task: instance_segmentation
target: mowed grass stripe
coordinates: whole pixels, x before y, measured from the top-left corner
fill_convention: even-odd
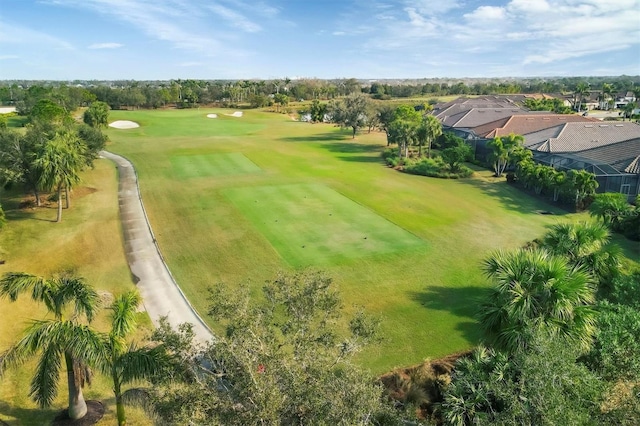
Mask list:
[[[175,176],[179,179],[186,179],[202,177],[208,177],[238,175],[262,172],[259,167],[241,153],[221,153],[217,154],[195,155],[177,155],[170,158],[171,163]]]
[[[421,239],[341,194],[321,184],[293,184],[269,186],[232,188],[224,190],[224,194],[237,208],[267,239],[288,264],[295,267],[330,264],[368,256],[398,252],[408,250],[427,249],[427,244]]]

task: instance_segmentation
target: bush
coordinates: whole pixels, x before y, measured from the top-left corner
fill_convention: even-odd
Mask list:
[[[408,173],[413,174],[431,177],[450,179],[466,178],[473,174],[472,170],[465,166],[459,166],[457,171],[452,172],[440,157],[434,158],[425,158],[405,166],[404,171]]]

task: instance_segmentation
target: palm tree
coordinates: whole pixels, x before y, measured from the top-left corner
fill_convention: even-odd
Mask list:
[[[85,165],[84,154],[86,147],[76,134],[69,131],[62,131],[57,133],[53,139],[44,145],[42,155],[34,162],[42,171],[40,178],[40,183],[46,190],[56,190],[58,199],[58,205],[57,222],[60,222],[62,217],[62,190],[66,190],[66,197],[67,209],[69,206],[69,197],[68,192],[70,188],[80,180],[79,174]]]
[[[107,356],[103,361],[101,367],[113,380],[116,402],[118,425],[123,426],[127,423],[124,406],[125,402],[141,402],[146,393],[143,389],[137,388],[122,391],[123,385],[134,381],[150,379],[169,368],[172,360],[165,350],[164,346],[152,346],[137,347],[133,344],[127,345],[126,338],[136,328],[136,312],[141,300],[139,294],[133,290],[116,298],[111,306],[111,330],[109,334],[106,352]]]
[[[590,275],[580,266],[571,265],[566,258],[553,255],[542,249],[521,249],[514,252],[498,251],[484,262],[484,271],[495,283],[488,300],[481,305],[479,317],[481,325],[487,337],[497,348],[512,352],[526,347],[532,331],[539,330],[577,343],[586,348],[590,345],[591,337],[595,330],[595,311],[590,307],[595,299],[594,289]]]
[[[618,246],[609,246],[610,232],[604,224],[595,222],[582,222],[580,223],[563,223],[555,224],[543,239],[541,245],[552,254],[566,257],[571,264],[585,268],[603,285],[607,285],[618,273],[620,263]]]
[[[578,102],[578,106],[577,111],[580,112],[581,110],[582,103],[585,97],[589,95],[590,91],[589,90],[589,84],[584,82],[581,82],[577,84],[574,94],[575,98],[576,98],[574,104]]]
[[[496,177],[500,177],[509,163],[511,158],[511,154],[521,146],[524,140],[523,136],[512,133],[504,137],[496,137],[487,143],[487,147],[492,150],[491,156]]]
[[[0,281],[0,297],[7,297],[14,302],[21,293],[30,293],[33,300],[44,304],[54,316],[54,320],[36,321],[27,329],[23,338],[0,356],[0,373],[4,372],[6,368],[24,363],[31,356],[40,351],[40,360],[31,383],[31,396],[42,407],[49,406],[57,394],[59,371],[61,367],[61,358],[64,357],[67,371],[69,398],[68,416],[72,419],[82,418],[88,412],[82,391],[85,381],[90,383],[91,373],[87,366],[102,358],[101,349],[104,345],[103,338],[85,325],[79,323],[79,319],[83,317],[90,322],[96,313],[99,303],[98,294],[81,278],[66,276],[47,279],[24,273],[6,273]],[[70,305],[74,308],[68,320],[62,317]]]
[[[552,182],[553,194],[553,201],[557,203],[561,190],[563,187],[566,180],[566,172],[562,171],[555,170],[551,178]]]
[[[398,144],[398,151],[399,157],[408,156],[408,147],[415,138],[416,128],[415,124],[407,120],[397,119],[392,121],[388,129],[388,141]]]
[[[594,194],[599,185],[594,174],[584,170],[572,170],[567,173],[566,183],[575,194],[576,209],[580,207],[582,201],[588,196]]]
[[[631,119],[633,115],[633,111],[639,106],[636,102],[630,102],[626,104],[625,104],[623,108],[622,107],[623,115],[623,121],[626,117],[627,118]]]
[[[422,120],[416,131],[416,140],[419,146],[419,156],[422,157],[422,146],[426,145],[428,150],[427,157],[430,158],[431,148],[433,141],[442,134],[442,125],[434,115],[425,115]]]
[[[603,83],[600,96],[601,104],[604,103],[606,107],[607,111],[609,109],[609,105],[612,95],[614,91],[613,85],[608,83]]]
[[[623,219],[632,209],[632,205],[627,202],[627,196],[621,193],[605,192],[607,193],[596,194],[593,201],[589,207],[589,212],[591,216],[595,216],[601,219],[604,224],[608,226],[614,231],[620,231]]]

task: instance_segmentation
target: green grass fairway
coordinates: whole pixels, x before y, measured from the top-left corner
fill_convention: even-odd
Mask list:
[[[287,115],[246,109],[242,117],[227,117],[234,110],[202,109],[154,111],[111,111],[109,120],[132,120],[143,127],[131,130],[108,129],[109,149],[132,160],[139,174],[142,197],[161,250],[172,272],[193,305],[204,315],[208,308],[207,287],[222,281],[231,285],[249,282],[255,289],[281,271],[315,268],[324,270],[333,279],[348,314],[362,308],[380,319],[384,341],[359,353],[358,362],[377,373],[470,348],[479,341],[480,333],[475,318],[478,298],[487,293],[488,283],[480,269],[481,261],[497,248],[512,249],[541,236],[549,226],[560,221],[583,219],[587,215],[572,215],[523,193],[485,171],[472,179],[446,180],[404,174],[383,166],[380,155],[387,145],[384,133],[362,131],[353,140],[349,130],[342,130],[331,125],[295,122]],[[239,174],[224,174],[216,159],[227,158],[230,162],[240,154],[262,171],[247,173],[245,162],[238,165]],[[203,165],[196,170],[185,163],[196,159]],[[218,119],[205,118],[208,113],[218,113]],[[555,215],[540,215],[540,211],[553,211]],[[628,257],[639,258],[637,250]]]
[[[223,153],[221,154],[199,155],[178,155],[171,157],[170,161],[176,177],[180,179],[185,179],[203,177],[236,175],[260,172],[261,169],[240,153]]]
[[[324,185],[312,184],[289,185],[234,188],[223,192],[238,209],[269,241],[280,255],[292,266],[324,266],[342,262],[349,259],[381,254],[423,249],[426,245],[422,240],[364,207]]]

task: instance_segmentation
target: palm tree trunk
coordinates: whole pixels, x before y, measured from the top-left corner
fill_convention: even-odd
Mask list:
[[[67,367],[68,390],[69,400],[68,414],[69,418],[75,420],[84,417],[87,412],[87,406],[82,393],[82,383],[79,381],[74,368],[74,360],[68,352],[65,352],[65,359]]]
[[[70,200],[69,191],[68,187],[65,186],[65,208],[68,209],[70,208]]]
[[[112,373],[112,377],[114,385],[114,391],[116,399],[117,420],[119,426],[126,426],[126,415],[124,405],[122,400],[122,396],[119,379],[114,370]]]
[[[33,189],[37,207],[41,207],[40,195],[36,185],[35,184]]]
[[[57,218],[56,222],[61,222],[62,212],[62,198],[61,200],[62,194],[62,190],[61,186],[58,186],[57,196],[58,200],[57,199],[58,204],[57,213]]]

